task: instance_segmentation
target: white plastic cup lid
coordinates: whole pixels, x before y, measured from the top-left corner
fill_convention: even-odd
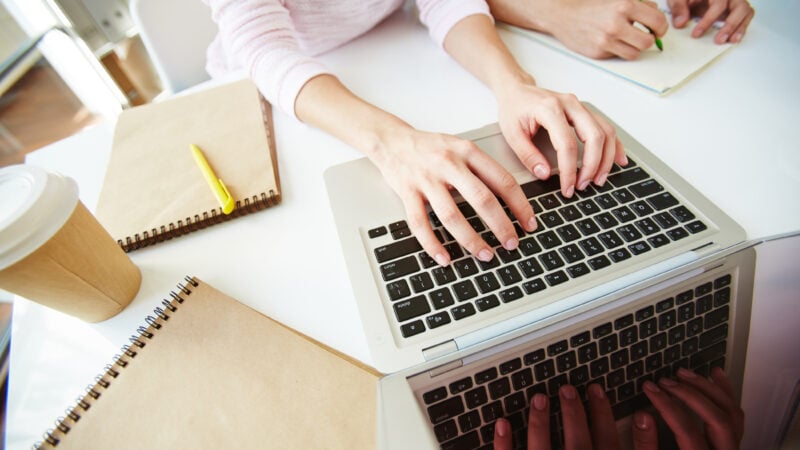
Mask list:
[[[73,179],[57,174],[48,172],[41,168],[28,165],[14,165],[0,169],[0,271],[10,266],[26,257],[50,239],[66,222],[73,212],[78,200],[78,187]]]

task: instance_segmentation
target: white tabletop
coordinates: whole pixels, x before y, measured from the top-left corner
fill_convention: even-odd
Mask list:
[[[282,205],[129,254],[144,275],[140,294],[121,314],[103,323],[90,325],[18,297],[14,302],[6,442],[9,449],[29,448],[78,397],[148,314],[185,275],[194,275],[246,304],[367,364],[371,361],[349,285],[321,174],[331,165],[361,156],[357,151],[276,111],[275,131],[283,196]],[[593,103],[739,222],[752,238],[800,230],[800,204],[792,194],[800,182],[800,88],[800,42],[792,21],[800,16],[800,2],[781,2],[753,1],[758,13],[743,42],[668,97],[660,97],[522,37],[503,31],[502,36],[523,64],[548,89],[574,92],[582,99]],[[411,16],[400,12],[363,37],[322,58],[354,92],[423,129],[458,133],[496,121],[496,106],[491,93],[432,43],[423,27]],[[114,125],[105,123],[29,155],[28,162],[69,175],[78,181],[83,202],[93,211],[101,188]]]

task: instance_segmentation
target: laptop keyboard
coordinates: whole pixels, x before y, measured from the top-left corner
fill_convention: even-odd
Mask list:
[[[472,226],[497,253],[490,262],[482,262],[468,255],[447,231],[433,212],[429,215],[434,232],[450,254],[452,262],[448,267],[441,267],[424,252],[404,220],[368,230],[369,239],[375,239],[390,235],[393,242],[371,247],[384,283],[387,298],[401,337],[410,338],[525,298],[593,272],[611,270],[613,266],[707,229],[707,225],[631,159],[625,168],[615,165],[604,187],[591,186],[568,199],[561,194],[558,177],[525,183],[521,186],[535,212],[539,225],[535,232],[528,234],[515,221],[520,247],[511,251],[505,250],[467,202],[459,203],[459,208]],[[515,220],[506,206],[508,217]]]
[[[558,389],[566,383],[574,385],[585,400],[586,386],[595,382],[605,389],[616,419],[620,419],[649,404],[641,385],[647,380],[656,381],[664,377],[671,377],[681,366],[707,376],[712,367],[724,367],[729,324],[732,274],[718,275],[714,279],[685,287],[680,294],[667,298],[662,297],[626,310],[616,317],[595,320],[569,334],[523,345],[517,352],[466,373],[457,375],[457,380],[442,385],[424,388],[418,395],[442,449],[491,449],[494,433],[494,421],[503,416],[511,423],[515,448],[526,448],[527,421],[531,399],[538,392],[549,396],[551,408],[551,440],[554,449],[563,446]]]

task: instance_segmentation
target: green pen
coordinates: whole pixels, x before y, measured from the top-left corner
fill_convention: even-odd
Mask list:
[[[655,39],[655,44],[659,51],[663,51],[663,44],[660,38],[657,37],[652,29],[646,26],[645,27],[649,32],[651,35],[656,36]],[[638,1],[642,1],[644,0],[640,0]]]

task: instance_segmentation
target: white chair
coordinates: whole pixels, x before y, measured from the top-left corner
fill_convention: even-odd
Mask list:
[[[150,55],[157,73],[162,81],[164,89],[170,93],[176,93],[206,80],[210,78],[205,69],[207,49],[219,29],[212,20],[208,6],[200,0],[131,0],[130,6],[132,19],[137,27],[145,47]]]

